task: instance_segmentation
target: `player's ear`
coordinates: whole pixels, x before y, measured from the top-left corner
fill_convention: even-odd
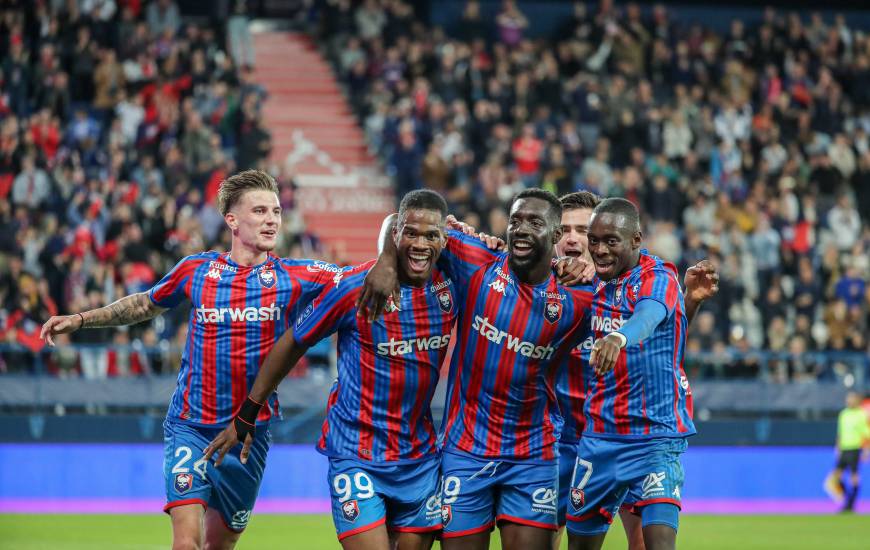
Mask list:
[[[637,231],[632,238],[632,250],[639,249],[642,245],[643,239],[643,235],[641,231]]]
[[[561,225],[557,225],[553,231],[552,238],[552,242],[555,246],[560,240],[563,234],[563,229],[562,231]]]
[[[235,231],[238,227],[238,222],[233,212],[228,212],[225,216],[225,221],[231,230]]]

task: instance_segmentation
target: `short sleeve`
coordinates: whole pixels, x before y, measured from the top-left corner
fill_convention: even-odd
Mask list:
[[[485,244],[475,237],[470,236],[454,230],[448,230],[447,235],[447,244],[441,253],[438,263],[438,267],[453,280],[462,285],[467,284],[471,277],[480,267],[493,261],[504,257],[505,253],[501,253],[488,249]]]
[[[148,292],[149,297],[155,305],[165,308],[172,308],[178,305],[189,296],[192,278],[197,268],[204,262],[192,256],[188,256],[183,259],[153,287]]]

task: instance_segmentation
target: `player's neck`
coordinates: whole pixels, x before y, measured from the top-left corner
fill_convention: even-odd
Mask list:
[[[424,279],[415,279],[410,277],[405,271],[400,268],[398,271],[397,277],[399,284],[403,286],[414,287],[420,288],[425,286],[428,280],[431,276],[427,277]]]
[[[541,284],[547,281],[551,274],[551,269],[550,262],[541,262],[540,265],[525,267],[517,266],[509,257],[508,264],[511,270],[516,276],[521,283],[529,285],[536,285]]]
[[[268,256],[268,252],[248,248],[240,245],[234,244],[231,249],[230,254],[230,258],[237,264],[241,266],[253,266],[265,262]]]

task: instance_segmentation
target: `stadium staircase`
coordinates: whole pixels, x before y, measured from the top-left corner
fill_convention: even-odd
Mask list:
[[[273,138],[272,161],[280,165],[291,165],[299,186],[296,196],[308,230],[316,235],[343,260],[355,264],[373,258],[376,252],[376,239],[383,217],[394,209],[394,193],[376,159],[368,152],[363,133],[356,120],[331,68],[309,37],[301,33],[268,31],[254,33],[257,64],[252,79],[265,87],[269,95],[264,107],[263,119]]]

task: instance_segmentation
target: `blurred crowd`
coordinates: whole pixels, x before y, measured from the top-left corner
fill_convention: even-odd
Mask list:
[[[560,29],[548,37],[530,37],[536,17],[507,0],[494,18],[482,16],[479,2],[468,1],[458,25],[450,29],[426,26],[403,0],[328,0],[322,13],[321,38],[343,80],[372,147],[384,159],[399,194],[423,186],[444,193],[456,213],[473,225],[502,236],[508,224],[504,209],[513,193],[533,185],[561,194],[580,189],[631,200],[642,210],[647,248],[684,268],[703,258],[713,259],[721,273],[720,296],[704,306],[688,337],[689,351],[717,353],[720,360],[697,365],[694,376],[755,377],[762,373],[774,381],[848,378],[851,365],[813,359],[813,351],[867,351],[870,194],[870,34],[849,26],[843,16],[805,18],[767,8],[757,22],[732,21],[720,30],[679,19],[678,9],[603,1],[594,6],[578,1]],[[765,349],[784,357],[770,362],[753,357],[729,360],[729,351],[748,352]]]
[[[146,354],[136,350],[182,343],[187,314],[182,307],[149,323],[126,329],[92,329],[60,337],[59,344],[119,344],[115,352],[95,347],[78,353],[65,346],[43,351],[38,329],[49,316],[102,306],[128,294],[149,288],[184,255],[211,248],[228,249],[229,237],[214,202],[218,186],[228,173],[264,165],[272,144],[259,112],[266,92],[250,79],[254,59],[244,1],[222,2],[227,12],[219,25],[183,21],[174,0],[27,0],[0,5],[0,346],[0,372],[33,370],[38,361],[51,372],[92,377],[167,371],[177,365],[177,353]],[[282,181],[282,203],[292,207],[292,181]],[[283,242],[294,243],[293,223]]]
[[[579,189],[631,199],[642,210],[647,247],[684,268],[703,258],[712,258],[721,272],[721,293],[703,307],[690,332],[687,349],[716,357],[693,365],[691,376],[788,380],[844,379],[852,374],[852,363],[819,359],[815,352],[867,352],[870,247],[870,32],[850,26],[844,17],[803,16],[766,9],[757,21],[733,21],[719,29],[681,18],[677,7],[576,3],[560,28],[544,38],[535,34],[535,15],[506,0],[495,17],[483,16],[479,2],[468,1],[457,25],[447,29],[432,26],[404,0],[319,0],[313,4],[321,44],[335,66],[372,148],[383,160],[399,195],[422,186],[440,191],[463,220],[500,236],[508,225],[504,209],[513,193],[536,185],[560,194]],[[218,184],[230,172],[265,165],[271,145],[259,111],[266,92],[251,78],[254,63],[243,0],[224,2],[229,11],[217,26],[184,23],[173,0],[45,0],[3,4],[0,18],[0,341],[24,345],[0,350],[0,371],[26,371],[41,363],[54,373],[93,377],[171,371],[177,361],[170,352],[143,354],[136,349],[165,349],[183,338],[187,312],[181,308],[139,328],[87,330],[59,340],[86,345],[82,352],[43,349],[37,331],[47,316],[95,307],[150,286],[182,256],[207,248],[227,249],[228,236],[213,203]],[[279,173],[282,204],[288,213],[281,254],[322,257],[323,253],[294,217],[292,176]],[[114,353],[87,344],[118,343]]]

